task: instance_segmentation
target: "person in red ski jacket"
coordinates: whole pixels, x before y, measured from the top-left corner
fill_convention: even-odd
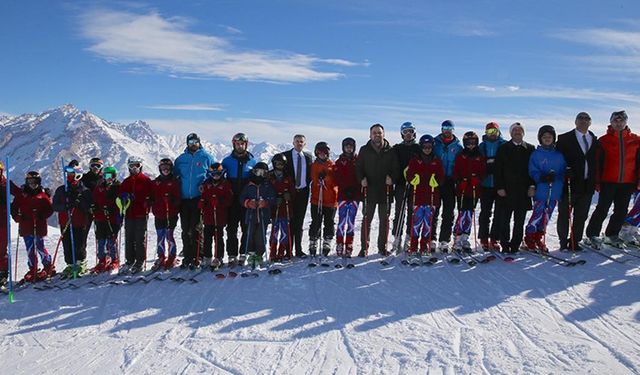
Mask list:
[[[309,250],[311,256],[315,256],[317,251],[318,243],[321,233],[322,226],[324,225],[322,247],[322,255],[327,256],[331,250],[331,243],[333,239],[335,231],[334,219],[337,208],[337,195],[338,191],[334,175],[334,162],[329,159],[330,148],[326,142],[318,142],[315,147],[314,151],[316,158],[311,167],[311,223],[309,229]]]
[[[287,260],[292,258],[292,248],[291,225],[290,221],[292,214],[292,210],[295,199],[295,181],[293,176],[285,171],[287,164],[287,159],[284,153],[274,155],[271,161],[273,168],[269,175],[269,179],[276,195],[276,203],[272,213],[272,227],[269,242],[270,253],[269,257],[272,262]]]
[[[353,243],[355,227],[355,219],[358,209],[358,203],[361,199],[360,186],[356,173],[356,163],[359,156],[355,153],[356,147],[356,143],[355,139],[349,137],[342,140],[342,153],[336,161],[334,174],[336,183],[338,188],[338,220],[336,250],[338,256],[350,258],[353,252]]]
[[[157,238],[157,256],[153,268],[156,270],[160,268],[170,269],[176,265],[176,242],[174,236],[174,230],[176,226],[180,209],[181,193],[181,184],[177,177],[174,176],[173,171],[174,166],[171,159],[164,158],[160,160],[158,167],[159,175],[152,181],[152,211],[154,215],[154,220]],[[167,248],[165,247],[165,240]]]
[[[486,161],[478,149],[479,139],[475,132],[469,131],[463,135],[463,149],[456,157],[452,177],[456,185],[456,196],[458,200],[458,216],[455,223],[454,230],[455,237],[454,246],[454,250],[461,250],[468,253],[472,252],[471,245],[469,239],[476,206],[481,193],[481,183],[485,177],[486,173]]]
[[[13,218],[19,225],[19,235],[23,237],[28,255],[28,266],[29,270],[24,277],[24,282],[34,282],[45,278],[56,272],[53,266],[51,257],[44,244],[44,238],[47,234],[47,220],[53,213],[52,204],[49,190],[42,187],[40,173],[35,171],[31,171],[26,174],[25,183],[21,188],[12,183],[11,193],[15,198],[11,206],[11,214]],[[42,264],[42,269],[38,269],[38,254]]]
[[[123,181],[120,188],[119,205],[122,209],[125,219],[125,254],[126,262],[124,271],[134,274],[142,270],[146,259],[146,244],[147,222],[150,205],[150,200],[152,192],[152,184],[151,179],[142,172],[142,159],[135,157],[128,158],[128,167],[130,175]]]
[[[213,270],[217,270],[222,264],[225,249],[224,238],[224,230],[228,220],[227,214],[234,200],[233,186],[226,178],[226,170],[221,163],[216,162],[211,165],[208,170],[206,179],[200,188],[202,193],[198,206],[201,211],[204,227],[203,235],[204,237],[202,267],[209,267]],[[212,261],[212,249],[215,244],[215,250]]]
[[[57,188],[54,194],[52,207],[58,214],[64,252],[64,258],[67,265],[63,272],[63,277],[67,278],[73,276],[74,272],[77,275],[83,275],[87,272],[86,245],[87,234],[90,228],[91,219],[90,216],[90,210],[92,199],[90,190],[81,183],[81,179],[83,175],[83,169],[76,163],[71,162],[65,169],[67,183],[62,185]],[[71,215],[71,222],[69,222],[69,215]],[[76,263],[74,265],[74,251]]]
[[[117,170],[112,165],[104,168],[102,172],[103,176],[99,183],[95,187],[92,194],[93,201],[91,210],[93,214],[95,225],[95,235],[97,243],[98,262],[91,272],[95,273],[99,273],[107,271],[116,272],[119,270],[119,253],[117,237],[120,229],[122,220],[116,203],[120,190],[120,183],[117,179]]]
[[[8,277],[8,263],[9,261],[8,256],[7,221],[1,218],[0,222],[0,285],[4,285]],[[3,218],[7,216],[7,202],[6,187],[7,181],[4,172],[5,167],[3,162],[0,160],[0,207],[0,214]]]
[[[431,253],[436,247],[435,240],[436,236],[433,218],[437,217],[440,204],[440,192],[439,187],[446,177],[441,160],[433,153],[434,139],[431,135],[423,135],[418,142],[423,152],[410,159],[406,172],[406,178],[411,187],[410,193],[413,206],[410,227],[408,253],[411,257],[418,249],[418,240],[420,253]]]
[[[628,211],[628,207],[631,195],[640,185],[639,163],[640,137],[631,131],[627,124],[628,116],[625,111],[612,112],[606,134],[599,138],[601,149],[596,154],[596,189],[599,193],[598,203],[589,221],[586,231],[587,238],[584,244],[599,249],[604,241],[600,237],[603,223],[608,214],[610,206],[614,205],[613,213],[605,230],[604,243],[617,247],[624,247],[624,243],[618,236]]]

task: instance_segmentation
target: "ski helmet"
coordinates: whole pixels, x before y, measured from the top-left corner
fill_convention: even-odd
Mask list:
[[[625,110],[620,110],[622,111],[617,111],[612,113],[610,117],[610,122],[611,122],[615,119],[619,118],[623,120],[623,121],[627,121],[628,119],[628,115],[627,115]]]
[[[441,127],[442,130],[448,130],[452,131],[455,129],[455,125],[453,121],[451,120],[446,120],[442,122]]]
[[[413,138],[411,139],[415,139],[416,135],[416,129],[414,125],[410,122],[404,122],[401,126],[401,136],[403,137],[405,133],[410,132],[413,134]]]
[[[200,144],[200,140],[199,136],[195,133],[190,133],[187,137],[186,139],[187,145],[194,144]]]
[[[73,166],[70,165],[64,168],[68,180],[72,180],[79,181],[83,176],[84,171],[83,170],[81,166],[77,165]]]
[[[217,162],[211,164],[207,172],[207,177],[213,178],[214,177],[218,177],[225,178],[226,176],[227,171],[221,163]]]
[[[544,133],[549,133],[552,135],[554,144],[556,141],[556,132],[553,126],[549,125],[543,125],[538,131],[538,140],[540,144],[542,144],[541,139]]]
[[[263,162],[259,162],[257,163],[256,163],[252,170],[252,174],[255,176],[262,177],[266,176],[267,173],[269,168],[267,164]]]
[[[500,134],[500,130],[499,125],[498,123],[492,121],[492,122],[487,123],[485,127],[485,132],[487,135]]]
[[[168,166],[169,168],[169,173],[170,175],[173,171],[173,162],[168,158],[164,158],[160,160],[158,164],[158,169],[161,175],[162,173],[162,166]]]
[[[276,169],[276,163],[280,163],[284,166],[282,167],[285,168],[287,163],[287,159],[285,155],[282,153],[280,153],[273,156],[271,161],[272,165],[273,168]]]
[[[317,155],[321,152],[325,153],[328,155],[329,155],[330,149],[327,143],[328,142],[321,141],[316,144],[314,148],[314,153],[317,158],[319,156]]]
[[[104,164],[103,160],[101,158],[95,157],[93,158],[91,158],[89,164],[90,164],[90,168],[93,169],[101,170],[103,168]]]
[[[356,146],[356,142],[354,138],[348,137],[342,140],[342,151],[346,153],[345,148],[348,145],[352,145],[354,151],[352,152],[355,152]]]
[[[103,169],[103,176],[105,180],[113,180],[117,178],[117,173],[118,173],[116,168],[112,166],[108,166]]]
[[[29,182],[29,180],[33,180],[38,186],[41,185],[41,177],[39,172],[35,171],[28,171],[25,177],[25,183],[28,184]]]
[[[467,131],[463,136],[463,144],[465,147],[470,144],[473,144],[475,148],[476,147],[477,147],[479,143],[479,139],[478,135],[475,132],[471,131]]]
[[[434,139],[431,135],[427,134],[424,135],[419,138],[419,144],[421,148],[424,147],[425,144],[431,144],[432,148],[434,144]]]
[[[249,141],[249,140],[245,133],[240,132],[235,134],[232,139],[232,144],[241,143],[248,143]]]
[[[130,156],[127,161],[127,164],[130,171],[131,171],[137,168],[139,173],[142,171],[142,165],[143,163],[141,158],[134,156]]]

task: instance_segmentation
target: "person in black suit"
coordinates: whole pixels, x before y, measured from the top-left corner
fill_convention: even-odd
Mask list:
[[[558,206],[557,231],[561,250],[569,250],[578,251],[582,249],[579,243],[582,239],[585,225],[595,188],[596,153],[600,146],[598,139],[592,132],[588,130],[591,124],[591,116],[585,112],[580,112],[576,117],[575,122],[576,128],[566,133],[559,135],[556,147],[564,156],[567,163],[567,171],[566,175],[567,181],[563,189],[563,193]],[[570,204],[573,214],[571,233],[569,230],[570,211]],[[569,186],[571,191],[571,196],[569,200]]]
[[[298,134],[293,137],[293,149],[284,152],[287,162],[287,167],[284,174],[292,177],[295,183],[296,191],[296,198],[293,202],[291,222],[290,223],[295,252],[295,256],[303,258],[307,256],[302,250],[302,244],[303,226],[309,200],[309,188],[311,180],[311,171],[312,155],[308,152],[303,151],[306,144],[306,138],[303,134]]]
[[[494,164],[494,184],[497,195],[495,214],[494,220],[498,223],[502,251],[506,253],[517,253],[524,235],[524,223],[527,211],[532,209],[531,197],[535,195],[535,184],[529,175],[528,170],[529,158],[535,149],[533,145],[527,143],[523,140],[524,134],[524,127],[517,121],[510,126],[511,141],[505,143],[498,148]],[[511,236],[510,224],[513,214],[513,231]]]

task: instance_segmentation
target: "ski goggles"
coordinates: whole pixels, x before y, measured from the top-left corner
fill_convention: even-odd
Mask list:
[[[105,179],[108,180],[115,179],[116,177],[116,175],[112,173],[105,173],[104,176]]]
[[[127,167],[131,168],[135,168],[139,169],[141,166],[141,164],[139,163],[131,163],[127,165],[129,166]]]
[[[442,131],[446,131],[453,132],[454,128],[453,126],[442,126],[441,129]]]
[[[90,166],[91,169],[100,170],[103,168],[103,164],[98,163],[94,163],[90,164]]]
[[[186,143],[189,145],[199,145],[200,143],[200,141],[196,139],[191,139]]]
[[[486,129],[485,134],[490,136],[493,135],[497,135],[499,132],[499,130],[495,128],[488,128],[490,129]]]
[[[262,177],[266,176],[266,175],[268,171],[264,169],[259,168],[257,169],[254,168],[252,171],[255,176]]]
[[[73,167],[68,166],[64,168],[64,172],[66,173],[68,181],[72,179],[76,181],[82,179],[82,173],[78,173]]]
[[[415,134],[415,130],[411,128],[407,128],[409,129],[405,129],[401,131],[401,134],[404,135],[411,134]]]

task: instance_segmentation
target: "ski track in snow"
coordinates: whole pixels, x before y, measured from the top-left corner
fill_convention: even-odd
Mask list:
[[[151,280],[148,284],[83,286],[78,289],[38,291],[28,287],[16,293],[16,304],[10,305],[5,296],[0,302],[0,354],[8,374],[57,373],[76,370],[79,362],[85,371],[109,374],[205,373],[226,374],[264,373],[269,374],[387,374],[391,373],[466,374],[597,373],[640,374],[640,348],[640,261],[618,264],[588,252],[578,255],[588,263],[568,269],[529,255],[519,255],[513,265],[497,260],[470,268],[463,263],[455,265],[443,260],[432,266],[411,267],[400,264],[400,258],[393,259],[391,266],[380,266],[377,254],[367,259],[354,258],[355,269],[308,268],[305,260],[282,265],[283,273],[274,277],[261,272],[259,278],[214,279],[213,274],[204,273],[198,283]],[[46,245],[54,248],[57,230],[52,228]]]

